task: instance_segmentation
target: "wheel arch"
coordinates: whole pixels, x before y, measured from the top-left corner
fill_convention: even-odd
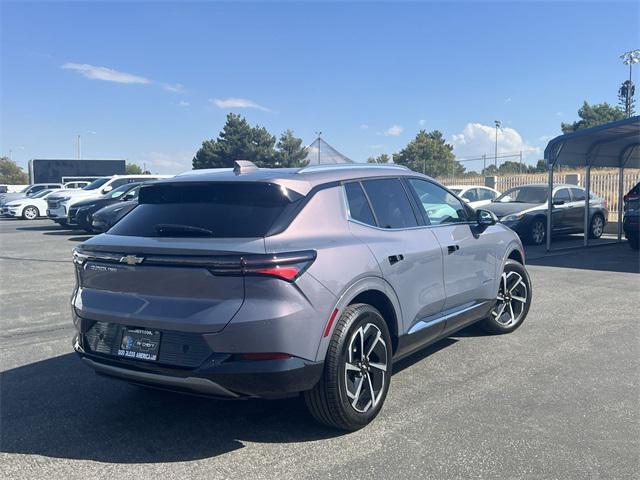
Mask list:
[[[367,303],[379,310],[388,326],[392,338],[393,352],[397,349],[398,338],[402,331],[402,312],[400,303],[393,289],[382,277],[371,276],[358,280],[345,289],[339,298],[332,312],[336,310],[338,311],[326,337],[321,338],[316,356],[317,361],[324,360],[327,349],[339,317],[347,306],[357,303]]]

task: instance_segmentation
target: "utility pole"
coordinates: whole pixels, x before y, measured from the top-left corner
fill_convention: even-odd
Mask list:
[[[519,154],[519,173],[522,173],[522,165],[522,151],[520,151]]]
[[[9,149],[9,160],[12,161],[12,149]]]
[[[322,131],[318,131],[316,132],[315,132],[317,136],[318,146],[318,164],[320,164],[320,155],[321,139]]]
[[[495,120],[495,149],[494,164],[497,171],[497,167],[498,147],[498,131],[501,127],[501,121],[499,120]]]
[[[78,160],[81,160],[81,136],[79,133],[77,136],[77,156]]]
[[[634,87],[632,81],[632,66],[640,61],[640,49],[636,49],[623,53],[620,57],[625,65],[629,65],[629,79],[626,90],[625,95],[625,112],[627,117],[631,117],[631,104]]]
[[[485,175],[486,167],[486,154],[483,154],[482,157],[483,162],[483,166],[482,175]]]

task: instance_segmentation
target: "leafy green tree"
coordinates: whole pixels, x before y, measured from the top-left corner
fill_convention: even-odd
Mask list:
[[[391,158],[388,154],[384,153],[376,157],[370,157],[367,159],[367,163],[376,163],[383,164],[392,163],[392,159]]]
[[[3,156],[4,157],[0,157],[0,183],[17,185],[29,183],[29,177],[16,163],[8,158]]]
[[[415,171],[422,172],[431,176],[458,175],[462,174],[465,169],[455,158],[453,151],[453,146],[446,142],[441,132],[437,130],[430,132],[424,130],[420,130],[414,139],[404,148],[399,152],[393,155],[393,159],[396,164],[404,165]]]
[[[126,170],[125,170],[127,175],[136,175],[143,174],[143,170],[142,169],[139,165],[132,163],[127,163],[126,166]]]
[[[193,159],[193,169],[233,167],[234,161],[239,159],[252,161],[259,167],[272,167],[276,160],[276,152],[274,148],[277,139],[263,127],[251,127],[244,117],[233,113],[229,113],[225,124],[217,139],[205,140]]]
[[[572,123],[562,123],[561,126],[563,133],[567,134],[581,129],[588,128],[626,118],[625,117],[625,112],[617,107],[611,105],[605,102],[600,104],[595,104],[591,105],[586,100],[578,111],[579,120]]]
[[[635,112],[635,85],[629,80],[625,80],[627,81],[623,82],[618,92],[619,109],[623,111],[627,117],[634,116]],[[629,92],[629,102],[627,99],[627,95]]]
[[[544,173],[548,171],[547,163],[545,159],[541,159],[536,163],[535,167],[530,167],[530,173]]]
[[[282,133],[276,147],[276,162],[277,166],[291,168],[304,166],[307,153],[305,149],[302,145],[302,139],[294,136],[292,131],[289,129]]]

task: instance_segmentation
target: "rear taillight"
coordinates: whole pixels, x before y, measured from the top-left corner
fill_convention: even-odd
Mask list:
[[[272,254],[266,254],[248,255],[240,257],[239,262],[235,264],[227,265],[222,265],[218,268],[214,267],[209,269],[213,274],[224,275],[267,276],[274,277],[291,282],[295,281],[313,262],[316,257],[316,252],[312,250],[307,251],[291,252]]]

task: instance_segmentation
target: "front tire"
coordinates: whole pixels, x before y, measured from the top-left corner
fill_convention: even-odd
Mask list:
[[[592,219],[590,226],[589,233],[589,237],[595,239],[600,238],[604,231],[604,217],[599,214],[595,214]]]
[[[37,207],[33,206],[28,206],[26,207],[25,207],[22,214],[22,218],[26,220],[34,220],[38,218],[39,216],[39,211]]]
[[[530,307],[532,296],[532,289],[529,276],[523,265],[513,260],[507,260],[502,274],[500,279],[500,283],[495,305],[488,317],[481,322],[481,326],[488,332],[494,334],[501,334],[513,332],[523,323],[528,313]]]
[[[546,236],[546,220],[543,218],[535,218],[531,223],[529,234],[529,240],[532,244],[536,245],[540,245],[544,243]]]
[[[639,250],[640,246],[640,237],[634,236],[633,237],[629,237],[628,240],[629,245],[632,250]]]
[[[392,362],[392,346],[388,327],[378,310],[368,304],[354,304],[347,307],[342,314],[336,326],[328,348],[322,377],[313,389],[303,393],[305,402],[312,416],[321,423],[341,430],[354,431],[364,427],[376,417],[382,408],[390,385]]]

